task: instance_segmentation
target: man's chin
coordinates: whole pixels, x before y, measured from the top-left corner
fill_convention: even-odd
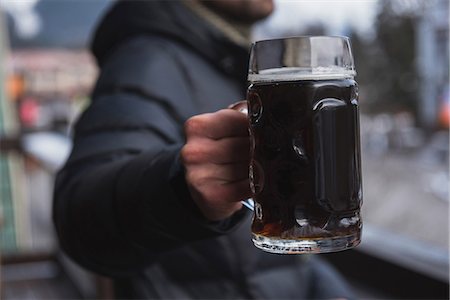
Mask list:
[[[208,1],[203,0],[202,3],[218,13],[223,14],[230,18],[240,22],[247,23],[254,23],[262,20],[268,17],[272,13],[274,9],[274,5],[273,0],[222,0]]]

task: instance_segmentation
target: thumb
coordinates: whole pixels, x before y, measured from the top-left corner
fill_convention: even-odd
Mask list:
[[[247,102],[246,100],[242,100],[234,103],[228,106],[228,109],[232,109],[240,112],[246,115],[248,115],[248,109]]]

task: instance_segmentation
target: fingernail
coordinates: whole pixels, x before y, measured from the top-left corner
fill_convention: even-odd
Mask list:
[[[240,112],[246,115],[248,115],[248,112],[247,103],[244,99],[244,101],[240,101],[232,104],[227,107],[230,109],[232,109]]]

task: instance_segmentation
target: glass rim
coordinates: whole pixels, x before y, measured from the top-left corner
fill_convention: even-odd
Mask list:
[[[337,35],[302,35],[300,36],[289,36],[277,38],[257,40],[252,43],[250,54],[250,61],[248,73],[248,82],[254,82],[283,81],[300,80],[322,80],[333,79],[354,78],[356,74],[350,40],[349,36]],[[313,49],[325,49],[320,46],[322,40],[324,45],[330,44],[341,48],[340,55],[341,60],[339,63],[331,61],[332,56],[323,55],[323,50],[321,57],[325,58],[321,63],[317,60],[308,62],[308,59],[302,61],[288,63],[284,62],[271,62],[270,65],[266,63],[262,65],[260,60],[263,56],[256,53],[260,52],[267,53],[266,49],[270,49],[273,42],[275,48],[281,44],[290,45],[301,44],[301,41],[311,41],[306,43],[318,48]],[[321,56],[314,56],[315,59]],[[303,57],[308,58],[308,54]],[[295,56],[299,58],[302,56]]]
[[[277,38],[272,38],[257,40],[252,42],[252,46],[253,45],[260,43],[272,42],[284,40],[293,39],[341,39],[350,42],[350,38],[348,36],[338,35],[300,35],[298,36],[289,36]]]

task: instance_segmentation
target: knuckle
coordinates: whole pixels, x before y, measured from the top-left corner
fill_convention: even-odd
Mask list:
[[[197,134],[202,131],[202,130],[204,127],[204,121],[202,117],[200,116],[194,116],[190,118],[185,122],[184,127],[185,132],[188,136]]]
[[[184,165],[191,163],[193,160],[194,154],[192,148],[189,144],[187,144],[183,146],[180,153],[181,160]]]
[[[185,176],[187,181],[192,185],[196,187],[208,187],[209,177],[207,172],[202,168],[200,168],[195,167],[187,170]]]
[[[182,148],[180,156],[182,161],[185,165],[187,164],[200,163],[205,160],[207,154],[204,148],[192,143],[188,143]]]
[[[187,170],[185,176],[186,180],[189,184],[194,186],[196,185],[197,177],[196,178],[195,173],[189,170]]]

